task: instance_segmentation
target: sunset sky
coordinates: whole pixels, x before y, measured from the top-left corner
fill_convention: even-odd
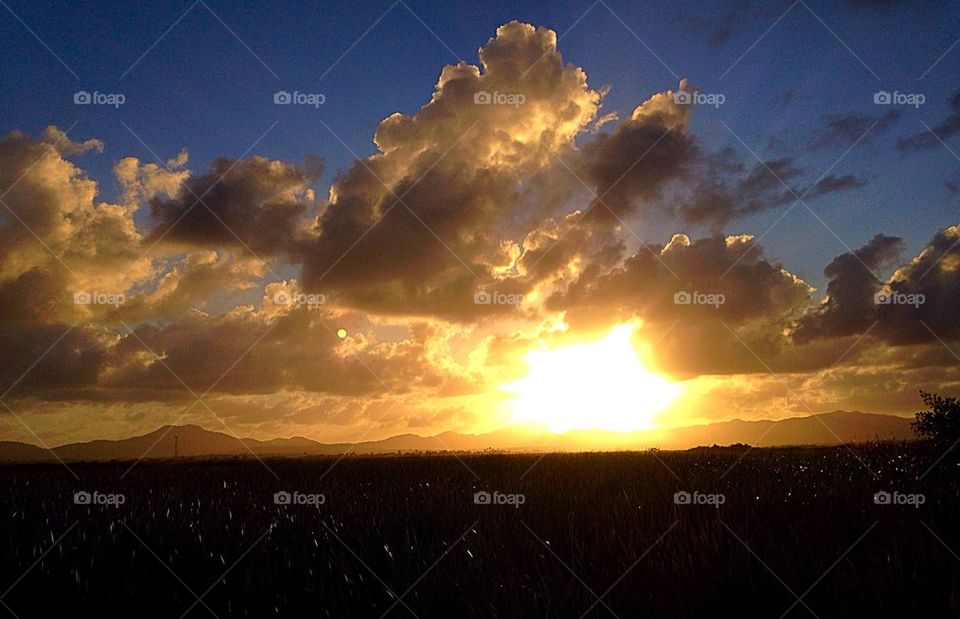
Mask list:
[[[0,14],[0,380],[0,439],[52,444],[145,433],[165,424],[190,423],[254,438],[300,435],[327,442],[377,439],[403,433],[484,432],[525,423],[548,429],[640,430],[732,419],[778,419],[840,409],[907,415],[919,410],[918,388],[957,395],[960,358],[960,8],[950,3],[849,0],[845,2],[523,3],[367,2],[324,2],[302,7],[217,2],[88,5],[3,0]]]

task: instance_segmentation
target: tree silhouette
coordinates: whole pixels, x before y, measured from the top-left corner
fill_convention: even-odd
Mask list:
[[[915,421],[910,424],[917,437],[929,439],[937,443],[951,445],[960,440],[960,403],[955,397],[945,397],[932,393],[920,390],[921,397],[928,410],[917,412]]]

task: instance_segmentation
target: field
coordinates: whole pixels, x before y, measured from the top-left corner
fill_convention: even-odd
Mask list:
[[[125,475],[130,463],[70,464],[78,479],[60,464],[0,467],[3,560],[0,564],[0,600],[12,616],[23,618],[74,615],[140,617],[384,617],[853,617],[958,616],[960,608],[960,542],[957,460],[940,460],[916,445],[879,444],[853,447],[588,454],[360,457],[257,461],[253,460],[142,462]]]

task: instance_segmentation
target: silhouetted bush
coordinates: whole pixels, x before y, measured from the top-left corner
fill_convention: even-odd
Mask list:
[[[918,437],[928,439],[939,444],[952,445],[960,439],[960,403],[957,398],[941,396],[921,390],[920,394],[925,406],[929,409],[916,413],[916,419],[910,425]]]

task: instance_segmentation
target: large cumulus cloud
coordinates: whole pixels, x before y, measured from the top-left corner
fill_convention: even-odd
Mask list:
[[[379,312],[455,316],[479,311],[471,300],[475,290],[493,282],[491,258],[498,255],[502,243],[522,239],[526,228],[547,212],[556,183],[569,187],[574,180],[566,173],[558,173],[556,157],[573,149],[573,139],[595,118],[602,94],[588,87],[583,69],[565,63],[556,48],[556,34],[548,29],[512,22],[502,27],[479,52],[482,68],[464,63],[444,68],[431,100],[413,115],[393,114],[382,122],[374,139],[381,153],[355,163],[331,188],[329,202],[317,222],[319,233],[314,248],[304,255],[303,281],[307,289],[335,288],[355,305]],[[522,97],[522,103],[505,104],[495,96]]]

